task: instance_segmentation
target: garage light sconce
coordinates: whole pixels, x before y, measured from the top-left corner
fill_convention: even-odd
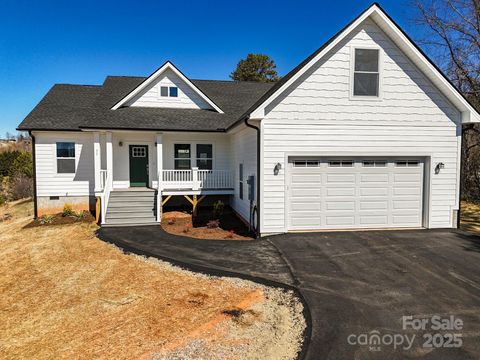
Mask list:
[[[435,168],[435,174],[439,174],[441,169],[444,169],[445,167],[444,163],[440,162],[439,164],[438,162]]]
[[[278,174],[282,167],[281,163],[277,163],[274,168],[274,175],[278,175]]]
[[[123,146],[123,142],[121,141],[120,140],[118,144],[120,148],[121,147]]]

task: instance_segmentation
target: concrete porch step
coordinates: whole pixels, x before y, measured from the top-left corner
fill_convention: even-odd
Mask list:
[[[113,219],[115,220],[107,220],[105,224],[101,226],[107,226],[105,227],[112,226],[159,226],[161,225],[154,220],[141,220],[139,219],[135,221],[129,220],[117,219]]]
[[[110,194],[111,197],[135,197],[155,197],[156,192],[152,190],[153,191],[112,191]]]

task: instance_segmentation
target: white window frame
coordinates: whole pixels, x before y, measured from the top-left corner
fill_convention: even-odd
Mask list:
[[[163,86],[160,82],[158,85],[158,98],[161,99],[166,99],[164,98],[173,99],[178,99],[180,94],[179,87],[175,85],[170,85],[164,84]],[[175,97],[170,96],[170,88],[177,88],[177,96]],[[162,96],[161,93],[161,89],[164,87],[168,88],[167,89],[167,96]]]
[[[177,158],[175,152],[175,146],[178,145],[189,145],[190,147],[190,157],[188,158],[190,161],[190,170],[193,166],[192,157],[192,144],[188,142],[182,142],[178,141],[180,142],[175,142],[173,146],[173,169],[178,170],[187,170],[185,169],[176,169],[175,166],[175,161],[178,160],[187,160],[187,158]]]
[[[195,166],[198,167],[198,160],[211,160],[212,164],[212,169],[210,170],[214,170],[214,144],[210,142],[197,142],[194,144],[195,148]],[[207,145],[211,146],[212,150],[212,154],[211,152],[212,157],[203,159],[199,158],[199,156],[197,150],[197,146],[199,145]],[[202,169],[205,170],[209,170],[207,169]]]
[[[53,143],[54,147],[53,148],[54,154],[53,159],[55,172],[55,176],[59,177],[63,177],[72,178],[76,176],[78,162],[77,161],[78,156],[77,155],[80,151],[78,146],[76,145],[80,145],[74,140],[70,139],[58,139]],[[57,156],[57,143],[74,143],[75,157],[63,158],[59,158],[62,159],[74,159],[75,161],[75,171],[72,173],[59,173],[58,170],[58,164],[57,160],[59,159]]]
[[[384,58],[382,49],[378,46],[367,46],[354,45],[350,47],[350,100],[371,101],[383,101],[383,65],[384,63],[383,58]],[[355,64],[355,49],[363,50],[361,49],[370,50],[378,50],[378,96],[370,96],[354,95],[354,86]]]
[[[212,145],[212,170],[216,170],[216,146],[215,142],[207,140],[201,141],[203,140],[194,141],[194,142],[187,140],[183,141],[179,140],[175,140],[173,144],[173,170],[175,167],[175,160],[180,158],[175,158],[175,145],[180,144],[190,144],[190,156],[191,154],[190,161],[191,167],[197,167],[197,144],[208,145]]]

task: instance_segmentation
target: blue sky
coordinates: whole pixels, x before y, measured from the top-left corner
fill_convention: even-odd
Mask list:
[[[101,84],[107,75],[147,76],[166,60],[170,60],[192,79],[227,79],[239,60],[249,53],[266,53],[276,61],[280,75],[284,75],[362,11],[370,5],[371,1],[358,0],[274,1],[258,1],[244,0],[236,2],[222,1],[105,1],[99,0],[65,1],[43,1],[3,0],[0,17],[0,138],[8,131],[14,133],[17,126],[54,83]],[[379,3],[414,39],[420,35],[411,20],[415,12],[410,0],[388,0]]]

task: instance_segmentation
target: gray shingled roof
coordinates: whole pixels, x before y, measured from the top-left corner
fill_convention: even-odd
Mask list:
[[[169,130],[186,131],[223,131],[236,122],[243,113],[274,85],[271,83],[242,82],[205,80],[191,80],[195,85],[223,110],[224,115],[211,110],[158,108],[124,107],[111,111],[111,107],[138,86],[146,77],[137,77],[108,76],[102,86],[56,84],[52,88],[18,127],[19,130],[78,130],[84,128]]]

